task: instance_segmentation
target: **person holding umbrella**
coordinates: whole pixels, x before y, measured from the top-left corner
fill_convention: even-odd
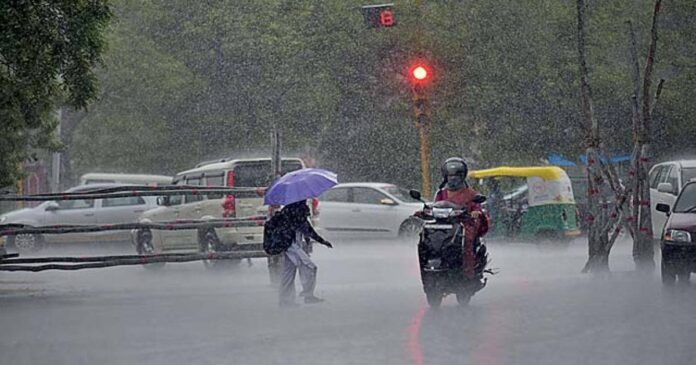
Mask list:
[[[310,239],[314,240],[332,249],[332,244],[319,235],[312,226],[309,220],[309,208],[305,200],[286,205],[278,214],[285,216],[284,220],[288,225],[287,229],[293,233],[294,240],[290,246],[283,254],[280,274],[279,297],[279,305],[284,306],[295,306],[295,277],[298,270],[303,290],[300,294],[306,304],[319,303],[325,301],[315,296],[314,291],[316,284],[317,267],[311,259],[305,247]]]
[[[264,205],[284,205],[274,219],[283,223],[284,236],[292,240],[291,244],[282,254],[282,263],[280,275],[279,296],[279,303],[280,307],[296,306],[295,297],[295,277],[298,271],[303,289],[300,294],[306,304],[319,303],[325,301],[315,296],[314,291],[316,284],[317,266],[312,262],[306,249],[310,238],[332,249],[333,245],[318,234],[309,221],[310,209],[307,203],[307,199],[316,197],[333,186],[337,184],[337,175],[326,170],[311,168],[306,168],[289,173],[280,178],[269,188],[264,197]]]

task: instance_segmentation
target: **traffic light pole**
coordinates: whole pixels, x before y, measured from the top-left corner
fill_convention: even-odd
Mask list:
[[[429,154],[428,131],[428,122],[427,117],[421,115],[417,121],[417,127],[419,131],[420,147],[420,155],[422,175],[422,187],[424,196],[428,196],[432,193],[430,185],[429,162]]]
[[[419,131],[421,168],[422,172],[422,191],[425,196],[431,196],[432,193],[430,185],[429,143],[428,130],[430,121],[428,116],[424,114],[419,100],[414,100],[416,104],[415,106],[417,111],[416,118],[416,124]],[[416,40],[419,51],[423,51],[423,31],[422,27],[423,9],[423,0],[417,0],[416,5],[419,16],[417,17],[416,32]],[[420,98],[424,95],[417,95],[420,93],[416,91],[416,97]],[[427,72],[425,76],[427,78]]]

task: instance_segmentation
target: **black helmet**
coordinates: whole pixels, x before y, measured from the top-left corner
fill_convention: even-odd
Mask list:
[[[461,158],[453,157],[446,160],[442,166],[441,169],[442,176],[446,183],[447,188],[450,190],[455,190],[460,188],[465,185],[465,179],[468,173],[468,167],[465,161]]]

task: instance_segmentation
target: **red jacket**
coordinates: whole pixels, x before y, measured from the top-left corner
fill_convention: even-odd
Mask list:
[[[476,211],[481,212],[478,233],[481,236],[485,235],[489,229],[489,218],[483,212],[480,204],[473,202],[473,198],[479,193],[471,188],[466,187],[458,190],[451,191],[443,188],[438,191],[435,196],[435,201],[441,201],[446,200],[465,208],[470,212]]]

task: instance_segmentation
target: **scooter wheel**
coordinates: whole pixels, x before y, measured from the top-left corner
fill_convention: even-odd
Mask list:
[[[460,306],[464,306],[468,305],[472,297],[472,294],[467,290],[466,290],[456,293],[456,295],[457,301]]]
[[[436,291],[428,291],[430,292],[426,292],[426,295],[427,301],[430,307],[434,309],[438,309],[441,305],[443,299],[443,295],[440,293]]]

